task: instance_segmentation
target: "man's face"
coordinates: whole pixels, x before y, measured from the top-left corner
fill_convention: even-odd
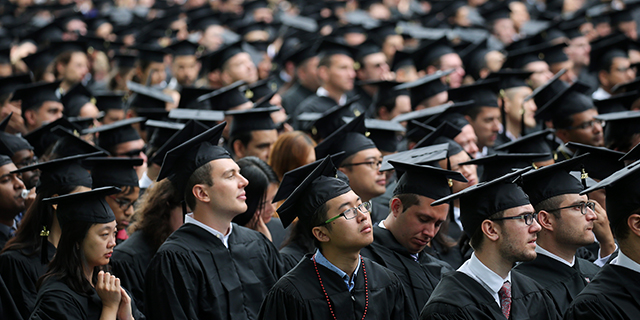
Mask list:
[[[498,222],[501,236],[499,240],[499,247],[500,255],[503,259],[514,263],[520,261],[530,261],[535,259],[537,255],[535,251],[537,235],[541,228],[535,219],[530,225],[526,225],[524,219],[515,219],[511,220],[505,220]],[[505,210],[504,217],[513,217],[535,212],[531,204]]]
[[[386,57],[382,52],[378,52],[366,56],[363,60],[363,64],[358,72],[359,79],[364,81],[369,80],[383,80],[383,76],[390,72],[390,68],[386,61]]]
[[[200,41],[200,43],[210,51],[212,52],[217,50],[224,42],[223,38],[222,36],[224,32],[224,27],[217,25],[213,25],[206,28]]]
[[[565,143],[569,141],[579,143],[600,147],[604,146],[603,131],[601,123],[593,118],[599,114],[595,109],[591,109],[572,115],[573,121],[572,125],[573,129],[559,129],[561,139],[566,140]],[[565,132],[565,136],[561,134]]]
[[[532,93],[532,89],[528,87],[519,87],[515,88],[507,89],[508,92],[505,99],[506,106],[505,110],[511,122],[520,124],[522,115],[522,111],[524,108],[524,123],[525,127],[530,128],[535,127],[536,121],[534,117],[537,107],[533,99],[524,102],[524,99]]]
[[[470,164],[466,165],[461,165],[459,164],[471,160],[471,157],[465,152],[460,152],[457,154],[449,157],[449,162],[451,166],[451,170],[461,173],[465,178],[468,182],[464,182],[453,180],[453,184],[452,189],[454,193],[458,192],[465,189],[478,183],[477,169],[477,165]],[[447,169],[447,159],[443,159],[438,162],[441,168]]]
[[[102,120],[102,124],[104,125],[119,121],[124,119],[125,115],[125,110],[111,109],[110,110],[106,110],[105,114]]]
[[[260,130],[251,132],[252,138],[245,150],[246,152],[245,156],[253,156],[257,157],[266,162],[268,162],[270,152],[278,137],[277,130],[273,129],[274,130]]]
[[[63,111],[64,107],[60,102],[52,101],[45,101],[42,105],[37,111],[35,118],[35,123],[29,129],[31,131],[40,127],[48,123],[55,121],[63,116]]]
[[[446,219],[448,214],[449,204],[443,204],[436,206],[429,206],[434,200],[423,196],[419,196],[419,203],[410,207],[403,212],[393,212],[398,227],[394,235],[397,241],[412,254],[416,254],[422,251],[438,232],[442,224]]]
[[[172,67],[173,73],[177,80],[180,85],[185,86],[191,86],[197,80],[199,69],[199,65],[197,60],[195,56],[175,56],[173,62]]]
[[[249,84],[253,83],[258,80],[258,75],[257,68],[251,59],[250,55],[246,52],[242,52],[235,55],[231,58],[225,63],[226,67],[223,71],[223,75],[224,85],[229,85],[237,81],[242,80]]]
[[[448,102],[449,98],[448,97],[448,93],[447,91],[443,91],[423,101],[417,106],[415,106],[415,110],[418,110],[431,107],[442,105]]]
[[[595,241],[593,230],[595,220],[597,220],[597,216],[590,208],[585,208],[586,215],[581,213],[581,207],[576,207],[559,210],[560,218],[553,217],[556,223],[554,227],[555,239],[558,244],[571,246],[577,248],[591,244]],[[561,208],[569,206],[576,205],[589,200],[586,195],[571,194],[567,194],[558,207]]]
[[[499,51],[490,51],[485,55],[485,59],[487,66],[488,70],[492,72],[496,72],[500,70],[501,69],[504,62],[505,58],[504,54]]]
[[[484,147],[493,147],[501,126],[501,114],[499,108],[491,107],[481,107],[481,110],[474,120],[467,116],[466,118],[473,128],[478,139],[478,146],[481,150]]]
[[[412,110],[411,103],[411,99],[409,96],[405,95],[401,95],[401,96],[396,97],[395,107],[394,108],[391,112],[388,120],[390,120],[394,118],[399,115],[411,112]]]
[[[164,63],[160,62],[151,62],[145,71],[143,77],[146,83],[148,77],[151,73],[151,80],[150,85],[158,85],[166,80],[166,74],[165,67]]]
[[[479,150],[477,143],[478,138],[477,137],[472,126],[469,124],[463,127],[460,133],[453,140],[458,143],[463,149],[467,153],[472,155],[476,154]]]
[[[73,84],[78,83],[84,78],[89,71],[88,65],[88,61],[87,57],[84,53],[80,52],[75,52],[71,54],[71,58],[64,71],[63,76],[63,81]]]
[[[116,220],[118,230],[122,230],[126,229],[129,225],[134,213],[134,205],[138,198],[140,189],[139,187],[132,187],[130,192],[121,192],[117,194],[109,196],[105,198],[110,207],[114,213]]]
[[[35,164],[36,162],[36,158],[34,153],[32,150],[24,149],[22,150],[16,151],[12,157],[12,160],[18,169]],[[40,176],[40,170],[34,170],[32,171],[27,171],[22,173],[21,179],[25,185],[26,189],[31,189],[36,186]]]
[[[404,38],[400,35],[390,35],[386,37],[384,42],[382,46],[382,51],[386,57],[386,61],[392,61],[393,57],[398,50],[404,50]]]
[[[320,85],[320,81],[318,77],[317,70],[318,70],[319,58],[316,56],[308,59],[299,66],[296,73],[299,79],[300,83],[304,86],[313,90],[314,92]]]
[[[378,164],[382,162],[382,155],[379,150],[374,148],[360,151],[356,153],[351,162],[339,169],[344,172],[349,178],[351,189],[366,201],[382,194],[386,191],[386,182],[385,175],[379,171],[380,167]]]
[[[549,81],[553,76],[551,72],[547,63],[543,61],[535,61],[527,64],[523,69],[526,71],[533,72],[529,79],[531,83],[530,84],[533,89],[535,89]]]
[[[574,67],[574,61],[570,60],[554,63],[549,66],[552,73],[555,74],[559,72],[563,69],[568,69],[562,76],[561,75],[559,79],[570,84],[574,83],[577,79],[577,75],[575,74]]]
[[[21,196],[22,191],[25,187],[23,183],[20,179],[17,174],[10,174],[11,171],[17,170],[16,166],[12,163],[0,167],[0,207],[2,210],[2,215],[4,219],[12,219],[19,213],[25,210],[25,201]]]
[[[570,60],[572,60],[576,66],[584,67],[589,65],[590,59],[590,55],[591,47],[588,39],[585,35],[571,40],[566,52]]]
[[[358,250],[365,247],[373,242],[373,235],[370,214],[369,212],[363,213],[356,209],[357,215],[353,218],[348,220],[343,217],[338,218],[330,223],[330,228],[325,227],[321,227],[328,235],[330,239],[330,245],[334,247],[340,248],[345,251]],[[327,220],[339,215],[345,211],[356,207],[362,203],[361,198],[352,191],[351,191],[327,201],[326,205],[328,209],[327,214]]]
[[[613,58],[611,67],[608,73],[605,72],[606,82],[601,84],[605,89],[609,89],[617,84],[627,82],[633,80],[635,77],[635,72],[630,66],[630,62],[628,58],[624,57],[616,57]]]
[[[327,71],[328,77],[327,84],[343,92],[347,92],[353,90],[355,76],[354,63],[353,59],[346,55],[340,54],[336,54],[331,57],[332,62],[330,66]]]
[[[455,69],[455,71],[449,75],[445,77],[445,83],[449,85],[452,88],[457,88],[461,86],[465,75],[465,71],[463,67],[463,64],[461,59],[457,53],[450,53],[444,55],[440,57],[441,66],[440,70],[447,71],[445,70]]]
[[[503,44],[507,45],[513,42],[516,31],[513,21],[509,18],[505,18],[503,19],[499,19],[494,22],[493,29],[493,33]]]
[[[125,142],[119,144],[114,147],[114,151],[112,155],[114,157],[142,158],[144,162],[141,166],[135,167],[137,173],[139,178],[141,178],[147,167],[147,157],[144,151],[144,141],[141,139]]]
[[[209,204],[215,213],[227,213],[233,215],[241,214],[247,210],[246,199],[246,193],[244,189],[249,183],[240,173],[240,169],[236,163],[230,159],[218,159],[211,162],[212,166],[211,174],[213,183],[213,186],[205,186],[211,200]]]
[[[636,21],[629,21],[627,22],[622,22],[618,23],[618,27],[619,31],[626,35],[629,38],[637,41],[638,39],[637,25]]]

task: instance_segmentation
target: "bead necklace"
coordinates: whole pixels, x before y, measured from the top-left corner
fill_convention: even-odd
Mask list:
[[[325,289],[320,275],[318,269],[315,257],[313,257],[314,266],[319,282],[328,304],[330,312],[334,320],[338,320],[335,315],[328,295]],[[368,284],[364,261],[360,255],[360,259],[362,262],[362,267],[364,276],[365,288],[365,305],[362,320],[364,320],[367,312],[368,306]]]

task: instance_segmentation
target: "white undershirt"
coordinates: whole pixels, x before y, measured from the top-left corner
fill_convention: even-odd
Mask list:
[[[327,97],[331,98],[328,91],[324,88],[323,87],[319,87],[316,92],[316,95],[319,96],[323,97]],[[342,94],[338,102],[338,105],[342,106],[346,104],[347,100],[347,96],[346,94]]]
[[[486,266],[476,257],[475,253],[473,253],[470,259],[465,262],[457,271],[465,274],[472,278],[482,285],[494,298],[499,307],[501,306],[498,292],[502,287],[505,281],[509,281],[511,284],[510,270],[506,278],[503,278],[494,272]]]
[[[571,262],[569,264],[569,262],[554,254],[545,249],[538,245],[537,245],[535,249],[536,253],[544,255],[560,262],[570,267],[573,267],[575,263],[575,256],[573,256],[573,258]]]
[[[229,224],[229,231],[226,236],[221,232],[212,228],[193,218],[193,213],[192,213],[185,215],[185,224],[190,223],[200,227],[212,234],[222,241],[222,242],[228,249],[228,241],[229,237],[232,232],[233,228],[233,224]]]

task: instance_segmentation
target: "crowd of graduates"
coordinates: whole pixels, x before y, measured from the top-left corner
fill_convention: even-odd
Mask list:
[[[640,80],[639,0],[322,0],[317,2],[276,0],[5,0],[0,3],[0,319],[634,319],[640,312]]]

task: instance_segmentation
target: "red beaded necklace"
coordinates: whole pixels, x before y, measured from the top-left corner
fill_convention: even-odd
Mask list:
[[[327,294],[317,267],[315,256],[313,257],[314,267],[321,287],[327,301],[328,306],[332,316],[334,320],[337,320],[332,307],[328,294]],[[365,303],[364,312],[362,318],[364,320],[367,312],[368,306],[368,284],[364,261],[360,255],[360,259],[362,262],[362,267],[364,276],[365,288]]]

